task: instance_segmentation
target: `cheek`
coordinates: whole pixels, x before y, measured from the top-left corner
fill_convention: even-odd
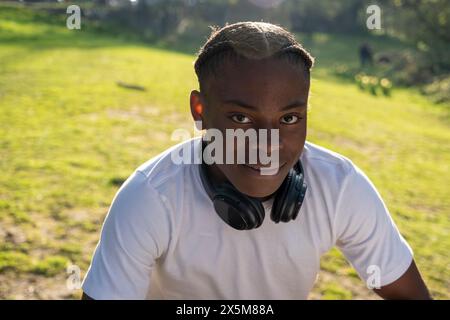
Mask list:
[[[239,179],[239,170],[236,165],[226,165],[220,164],[222,165],[218,165],[219,170],[223,173],[227,180],[228,180],[234,183]]]
[[[226,117],[218,115],[214,115],[210,117],[207,117],[207,127],[204,128],[207,129],[214,129],[219,130],[222,134],[223,139],[225,142],[226,134],[226,129],[233,129],[232,123],[230,123]]]
[[[292,159],[293,162],[295,162],[295,159],[300,156],[305,144],[307,134],[306,119],[303,119],[302,125],[298,127],[293,130],[284,130],[281,134],[281,140],[283,145],[282,149],[286,159]]]

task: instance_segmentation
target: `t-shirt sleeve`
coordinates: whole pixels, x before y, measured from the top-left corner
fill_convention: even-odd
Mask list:
[[[157,259],[165,252],[169,238],[169,219],[167,213],[158,193],[149,183],[143,173],[136,171],[121,187],[114,198],[102,228],[101,237],[96,249],[89,269],[83,283],[82,288],[85,293],[94,299],[145,299],[150,289],[150,281],[151,273]]]
[[[343,184],[337,205],[337,209],[335,218],[336,244],[364,281],[373,284],[374,276],[380,275],[379,280],[374,283],[377,285],[384,286],[393,282],[405,273],[412,261],[413,253],[410,247],[400,233],[380,195],[368,177],[359,169],[359,168],[354,167]]]

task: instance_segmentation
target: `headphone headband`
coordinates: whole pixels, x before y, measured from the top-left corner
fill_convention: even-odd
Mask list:
[[[240,193],[228,180],[216,187],[208,176],[207,165],[202,159],[199,170],[202,184],[206,192],[213,203],[216,213],[229,225],[238,230],[245,230],[257,228],[261,225],[264,219],[265,213],[264,207],[259,199]],[[275,193],[275,197],[271,213],[271,219],[275,222],[287,222],[296,218],[302,204],[307,188],[304,178],[304,173],[300,158],[297,162],[290,170],[282,183]]]

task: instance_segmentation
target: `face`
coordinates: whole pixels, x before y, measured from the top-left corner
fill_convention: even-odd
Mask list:
[[[219,76],[207,78],[207,84],[201,93],[193,90],[191,94],[191,110],[194,120],[201,120],[203,129],[215,128],[221,131],[225,137],[225,129],[240,129],[244,130],[275,129],[279,129],[279,139],[277,147],[279,154],[279,168],[276,174],[262,175],[259,168],[263,165],[258,158],[257,164],[249,164],[247,157],[245,164],[215,164],[209,167],[213,178],[217,180],[228,180],[241,192],[250,196],[264,199],[274,193],[282,183],[290,169],[294,166],[302,152],[306,138],[307,118],[307,108],[309,88],[309,80],[301,69],[284,60],[269,59],[261,60],[246,60],[240,59],[234,62],[226,61],[218,70]],[[268,154],[270,155],[270,139],[268,139]],[[227,141],[224,137],[224,149]],[[236,155],[236,143],[233,150]],[[244,148],[250,148],[248,144]]]

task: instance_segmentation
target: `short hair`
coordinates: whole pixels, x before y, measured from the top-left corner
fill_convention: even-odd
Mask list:
[[[286,59],[293,64],[302,66],[305,73],[309,79],[310,71],[314,63],[314,59],[311,55],[295,38],[293,34],[278,25],[262,22],[252,22],[248,21],[225,25],[223,28],[213,27],[211,34],[203,46],[199,50],[194,66],[201,90],[205,80],[210,74],[216,75],[218,67],[227,59],[254,59],[277,58]]]

